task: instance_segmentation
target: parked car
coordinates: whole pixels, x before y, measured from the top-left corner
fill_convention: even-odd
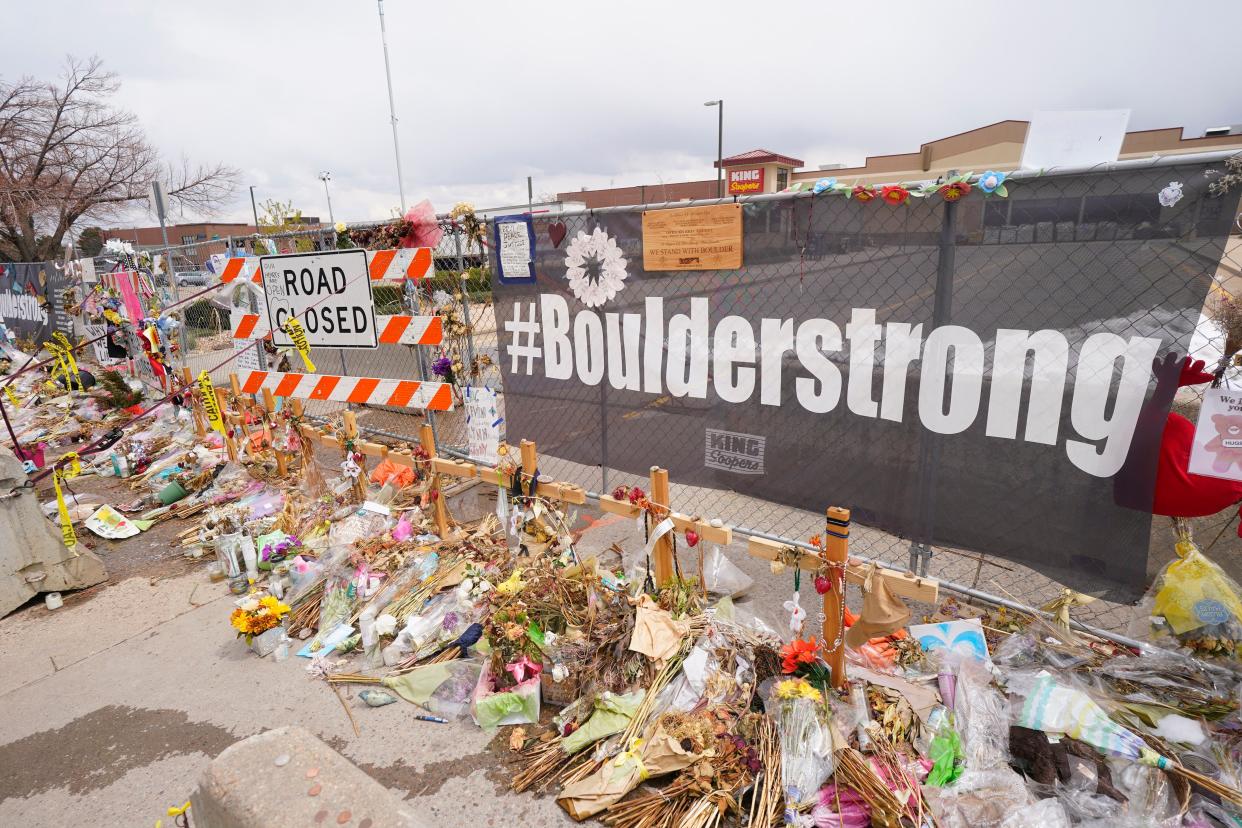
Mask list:
[[[205,286],[209,284],[209,279],[208,274],[204,271],[179,271],[175,273],[176,283],[179,287],[192,286]]]

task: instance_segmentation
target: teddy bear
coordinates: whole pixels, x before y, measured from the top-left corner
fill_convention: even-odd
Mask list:
[[[1217,433],[1205,446],[1206,451],[1215,455],[1212,466],[1217,473],[1226,473],[1235,462],[1242,468],[1242,414],[1216,414],[1211,418]]]

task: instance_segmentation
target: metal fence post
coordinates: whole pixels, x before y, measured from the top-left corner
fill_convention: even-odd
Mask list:
[[[919,481],[917,495],[920,508],[920,536],[911,542],[909,569],[926,577],[933,552],[930,544],[935,520],[935,491],[941,452],[941,437],[923,429],[920,442]],[[956,202],[945,201],[939,244],[937,273],[933,309],[932,329],[951,324],[956,246]],[[946,367],[946,372],[951,374],[951,368]]]
[[[463,314],[463,319],[467,333],[467,386],[472,385],[469,379],[475,367],[475,352],[473,338],[473,332],[470,313],[469,298],[468,278],[463,278],[466,274],[460,229],[454,227],[454,237],[459,275],[458,278],[461,283]]]

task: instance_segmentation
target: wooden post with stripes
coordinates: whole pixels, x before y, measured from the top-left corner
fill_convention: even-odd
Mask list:
[[[442,540],[449,540],[450,522],[447,507],[440,487],[440,474],[435,469],[436,448],[433,429],[429,424],[425,423],[420,428],[420,443],[422,447],[428,454],[428,469],[430,484],[429,496],[431,497],[433,512],[437,533]]]
[[[830,669],[833,686],[838,689],[844,688],[847,682],[845,665],[843,616],[845,583],[845,570],[848,560],[850,510],[839,507],[827,507],[826,512],[826,531],[824,536],[823,557],[828,566],[827,576],[833,587],[823,595],[823,611],[825,615],[822,632],[823,637],[824,657]]]

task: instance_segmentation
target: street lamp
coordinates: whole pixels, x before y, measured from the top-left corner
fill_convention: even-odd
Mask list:
[[[717,167],[718,171],[717,180],[717,198],[723,197],[723,156],[722,152],[723,144],[723,99],[704,102],[704,107],[718,107],[718,152]]]
[[[392,130],[400,201],[402,215],[406,209],[397,124],[392,83],[383,6],[383,0],[377,0],[385,67]]]
[[[335,226],[335,222],[333,212],[328,183],[330,179],[331,175],[329,171],[321,171],[319,174],[319,178],[323,181],[326,195],[330,220],[330,224]]]

